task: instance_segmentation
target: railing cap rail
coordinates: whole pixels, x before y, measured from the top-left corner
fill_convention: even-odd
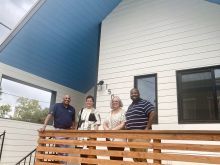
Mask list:
[[[210,130],[45,130],[45,132],[52,133],[56,132],[65,133],[80,133],[78,132],[85,133],[124,133],[122,134],[126,133],[131,134],[135,133],[142,134],[142,133],[145,134],[163,134],[216,134],[220,135],[220,131],[216,130],[208,131]],[[39,132],[42,133],[44,132]]]

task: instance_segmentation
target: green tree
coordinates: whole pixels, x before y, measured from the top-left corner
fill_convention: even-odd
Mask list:
[[[2,98],[1,97],[3,92],[2,91],[2,87],[0,85],[0,101]]]
[[[0,117],[5,118],[7,114],[11,111],[11,106],[8,104],[4,104],[6,105],[1,105],[0,108]]]
[[[14,119],[19,120],[31,122],[38,123],[43,123],[44,120],[49,110],[48,108],[42,109],[40,105],[38,100],[30,99],[22,97],[21,97],[17,99],[18,104],[15,108]]]

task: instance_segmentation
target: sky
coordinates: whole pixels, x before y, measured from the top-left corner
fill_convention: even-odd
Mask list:
[[[12,105],[12,111],[17,104],[17,99],[20,97],[24,97],[26,98],[38,100],[41,107],[44,108],[48,107],[48,109],[50,105],[51,93],[51,92],[46,91],[28,86],[20,83],[3,78],[2,77],[1,86],[1,91],[3,92],[1,96],[0,97],[0,105],[4,104],[8,104]]]
[[[0,0],[0,45],[3,41],[8,35],[16,26],[19,22],[31,8],[33,4],[34,4],[39,0]],[[9,28],[11,29],[8,29]]]

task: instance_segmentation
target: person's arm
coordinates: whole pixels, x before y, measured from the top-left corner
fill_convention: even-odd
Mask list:
[[[110,130],[109,126],[106,120],[103,124],[103,129],[106,130]]]
[[[44,122],[44,123],[43,127],[38,130],[41,132],[45,131],[46,127],[50,120],[53,116],[52,114],[48,114]]]
[[[98,129],[101,124],[101,118],[99,113],[97,111],[95,114],[95,117],[97,121],[95,123],[94,129],[97,130],[98,130]]]
[[[74,109],[74,113],[72,117],[72,124],[71,129],[76,129],[75,125],[76,127],[76,125],[75,121],[76,123],[75,116],[75,107]]]
[[[113,130],[120,130],[125,127],[125,122],[121,122],[121,123],[112,129]]]
[[[71,129],[76,129],[75,126],[76,125],[74,120],[72,123],[72,125]]]
[[[147,130],[151,130],[152,128],[152,124],[154,119],[155,113],[156,112],[152,111],[149,113],[148,119],[148,123],[146,129]]]

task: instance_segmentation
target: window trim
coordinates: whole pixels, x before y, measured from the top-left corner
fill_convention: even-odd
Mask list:
[[[214,97],[214,104],[215,110],[214,109],[215,116],[218,112],[217,105],[216,85],[215,84],[216,81],[214,77],[214,70],[216,69],[220,69],[220,65],[216,65],[218,66],[212,66],[197,68],[181,70],[177,70],[176,73],[176,81],[177,99],[177,105],[178,111],[177,109],[178,119],[178,123],[181,124],[199,124],[216,123],[220,123],[220,121],[219,119],[213,120],[184,120],[183,117],[182,99],[182,92],[181,94],[182,85],[181,76],[188,73],[189,74],[198,73],[204,71],[208,71],[211,73],[212,89],[212,93]]]
[[[0,52],[4,51],[3,50],[10,42],[18,33],[31,18],[40,8],[46,1],[47,0],[39,0],[30,10],[23,18],[23,19],[20,20],[17,25],[5,39],[0,45]]]
[[[138,89],[137,84],[138,79],[142,78],[146,78],[155,77],[155,112],[156,116],[154,121],[153,124],[158,124],[158,92],[157,79],[157,75],[155,72],[154,74],[150,74],[144,75],[134,76],[134,86],[136,89],[137,87]]]

